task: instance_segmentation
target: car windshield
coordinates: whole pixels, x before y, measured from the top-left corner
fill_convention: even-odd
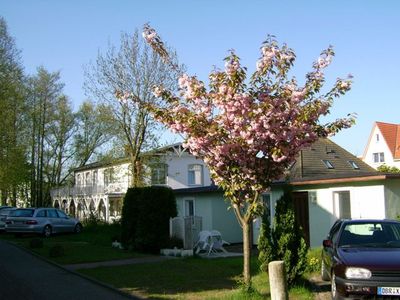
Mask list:
[[[400,248],[400,223],[390,222],[366,222],[364,223],[350,223],[346,224],[341,233],[339,240],[339,246],[344,247],[393,247]]]
[[[11,217],[32,217],[34,213],[34,209],[16,209],[18,210],[11,211],[9,215]]]

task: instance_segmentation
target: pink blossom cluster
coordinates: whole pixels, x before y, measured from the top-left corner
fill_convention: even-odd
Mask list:
[[[210,74],[210,88],[207,90],[203,82],[192,76],[185,74],[179,78],[179,96],[175,96],[171,93],[165,93],[160,89],[155,91],[155,95],[165,97],[166,106],[150,106],[149,108],[158,120],[174,131],[186,135],[184,146],[194,155],[202,158],[209,168],[214,181],[223,188],[233,204],[242,207],[246,203],[253,201],[257,195],[268,187],[272,180],[281,178],[289,165],[294,161],[300,150],[316,141],[319,137],[325,137],[352,125],[353,117],[343,118],[327,124],[320,124],[319,118],[328,113],[334,98],[340,96],[351,88],[351,80],[338,79],[331,91],[322,95],[319,92],[324,79],[324,69],[330,64],[334,54],[331,47],[324,51],[313,66],[314,70],[307,74],[305,86],[298,86],[295,79],[288,79],[287,74],[295,58],[294,51],[284,46],[280,48],[276,42],[271,39],[264,43],[261,49],[262,57],[258,60],[256,72],[251,76],[250,84],[246,81],[245,68],[241,68],[238,57],[232,52],[226,59],[224,72],[215,71]],[[145,35],[151,44],[154,40],[154,33],[150,31]]]
[[[240,67],[239,61],[234,59],[229,59],[225,64],[225,71],[228,76],[232,76],[233,75],[237,72]]]

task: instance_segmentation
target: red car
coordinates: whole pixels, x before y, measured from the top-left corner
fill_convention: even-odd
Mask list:
[[[332,299],[400,299],[400,222],[392,220],[338,220],[332,227],[327,238],[323,242],[321,272],[322,280],[331,280]]]

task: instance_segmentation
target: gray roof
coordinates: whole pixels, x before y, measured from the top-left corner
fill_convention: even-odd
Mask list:
[[[288,171],[286,179],[287,179],[292,183],[302,181],[342,178],[353,178],[369,176],[378,176],[382,174],[352,154],[330,140],[321,138],[309,147],[300,152],[295,162]],[[330,167],[329,167],[325,164],[330,164]]]

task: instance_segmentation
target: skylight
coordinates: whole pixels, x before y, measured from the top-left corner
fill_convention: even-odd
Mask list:
[[[328,160],[322,160],[322,161],[327,168],[330,169],[334,169],[334,167],[332,163]]]
[[[360,169],[358,165],[356,164],[357,163],[351,160],[348,161],[348,162],[351,166],[352,168],[357,170]]]

